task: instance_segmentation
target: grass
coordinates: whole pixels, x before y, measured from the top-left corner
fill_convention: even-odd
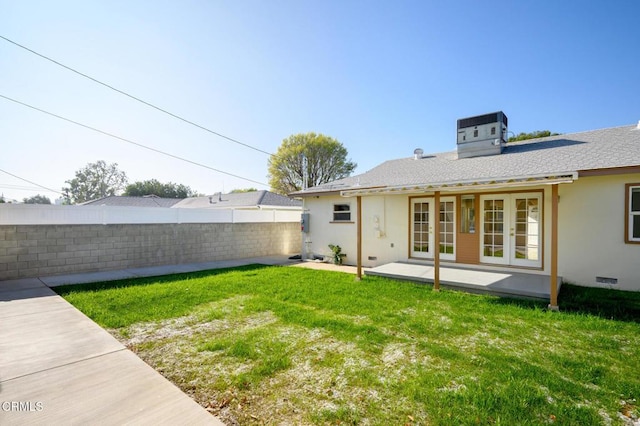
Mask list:
[[[433,292],[430,286],[370,277],[358,283],[351,274],[286,267],[268,267],[253,265],[240,268],[58,288],[61,295],[128,345],[133,351],[228,424],[552,424],[624,424],[624,419],[637,417],[640,388],[640,294],[563,286],[559,313],[545,310],[545,304],[446,291]]]

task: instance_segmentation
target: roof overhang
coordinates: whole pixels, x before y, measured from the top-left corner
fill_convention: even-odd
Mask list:
[[[571,183],[578,179],[578,172],[567,172],[565,173],[508,177],[510,178],[474,180],[454,182],[431,183],[410,185],[404,185],[369,188],[354,188],[341,191],[340,195],[344,197],[382,195],[419,194],[431,193],[436,191],[445,192],[475,191],[491,189],[506,188],[515,188],[541,185],[560,184]]]

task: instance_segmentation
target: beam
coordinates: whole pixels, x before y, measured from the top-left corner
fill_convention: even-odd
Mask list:
[[[362,275],[362,201],[361,196],[356,196],[357,212],[357,270],[356,279],[361,281]]]
[[[433,218],[434,224],[434,290],[439,292],[440,288],[440,191],[435,191],[434,196],[434,211],[435,213]]]
[[[554,310],[559,310],[557,294],[558,292],[558,284],[557,280],[558,276],[558,183],[551,186],[552,191],[551,234],[551,266],[550,289],[550,300],[549,309]]]

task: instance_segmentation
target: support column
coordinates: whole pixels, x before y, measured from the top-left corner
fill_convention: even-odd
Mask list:
[[[554,310],[559,310],[557,294],[558,292],[558,284],[557,280],[558,274],[558,184],[552,184],[552,202],[551,225],[551,261],[550,294],[550,300],[549,309]]]
[[[440,287],[440,191],[435,191],[434,196],[434,208],[435,216],[432,220],[434,221],[434,289],[435,291],[439,291]]]
[[[357,270],[356,279],[361,281],[362,275],[362,203],[361,196],[356,196],[357,206]]]

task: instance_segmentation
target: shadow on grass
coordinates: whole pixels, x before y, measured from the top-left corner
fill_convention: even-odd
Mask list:
[[[146,277],[132,278],[110,281],[82,284],[65,285],[52,288],[57,294],[62,296],[71,293],[119,288],[123,288],[137,286],[143,286],[151,284],[168,283],[192,279],[196,279],[219,275],[231,272],[241,272],[256,271],[266,268],[270,268],[273,266],[258,264],[251,264],[242,266],[181,273],[166,275]]]
[[[558,302],[561,312],[566,312],[597,316],[602,318],[630,322],[640,323],[640,292],[633,292],[599,288],[591,288],[567,284],[563,284],[558,298]],[[524,308],[544,308],[548,307],[548,302],[521,299],[497,298],[492,302],[502,305],[516,306]]]
[[[635,292],[598,288],[594,288],[582,287],[563,283],[559,297],[559,303],[561,311],[584,313],[604,318],[625,321],[640,323],[640,292]]]

